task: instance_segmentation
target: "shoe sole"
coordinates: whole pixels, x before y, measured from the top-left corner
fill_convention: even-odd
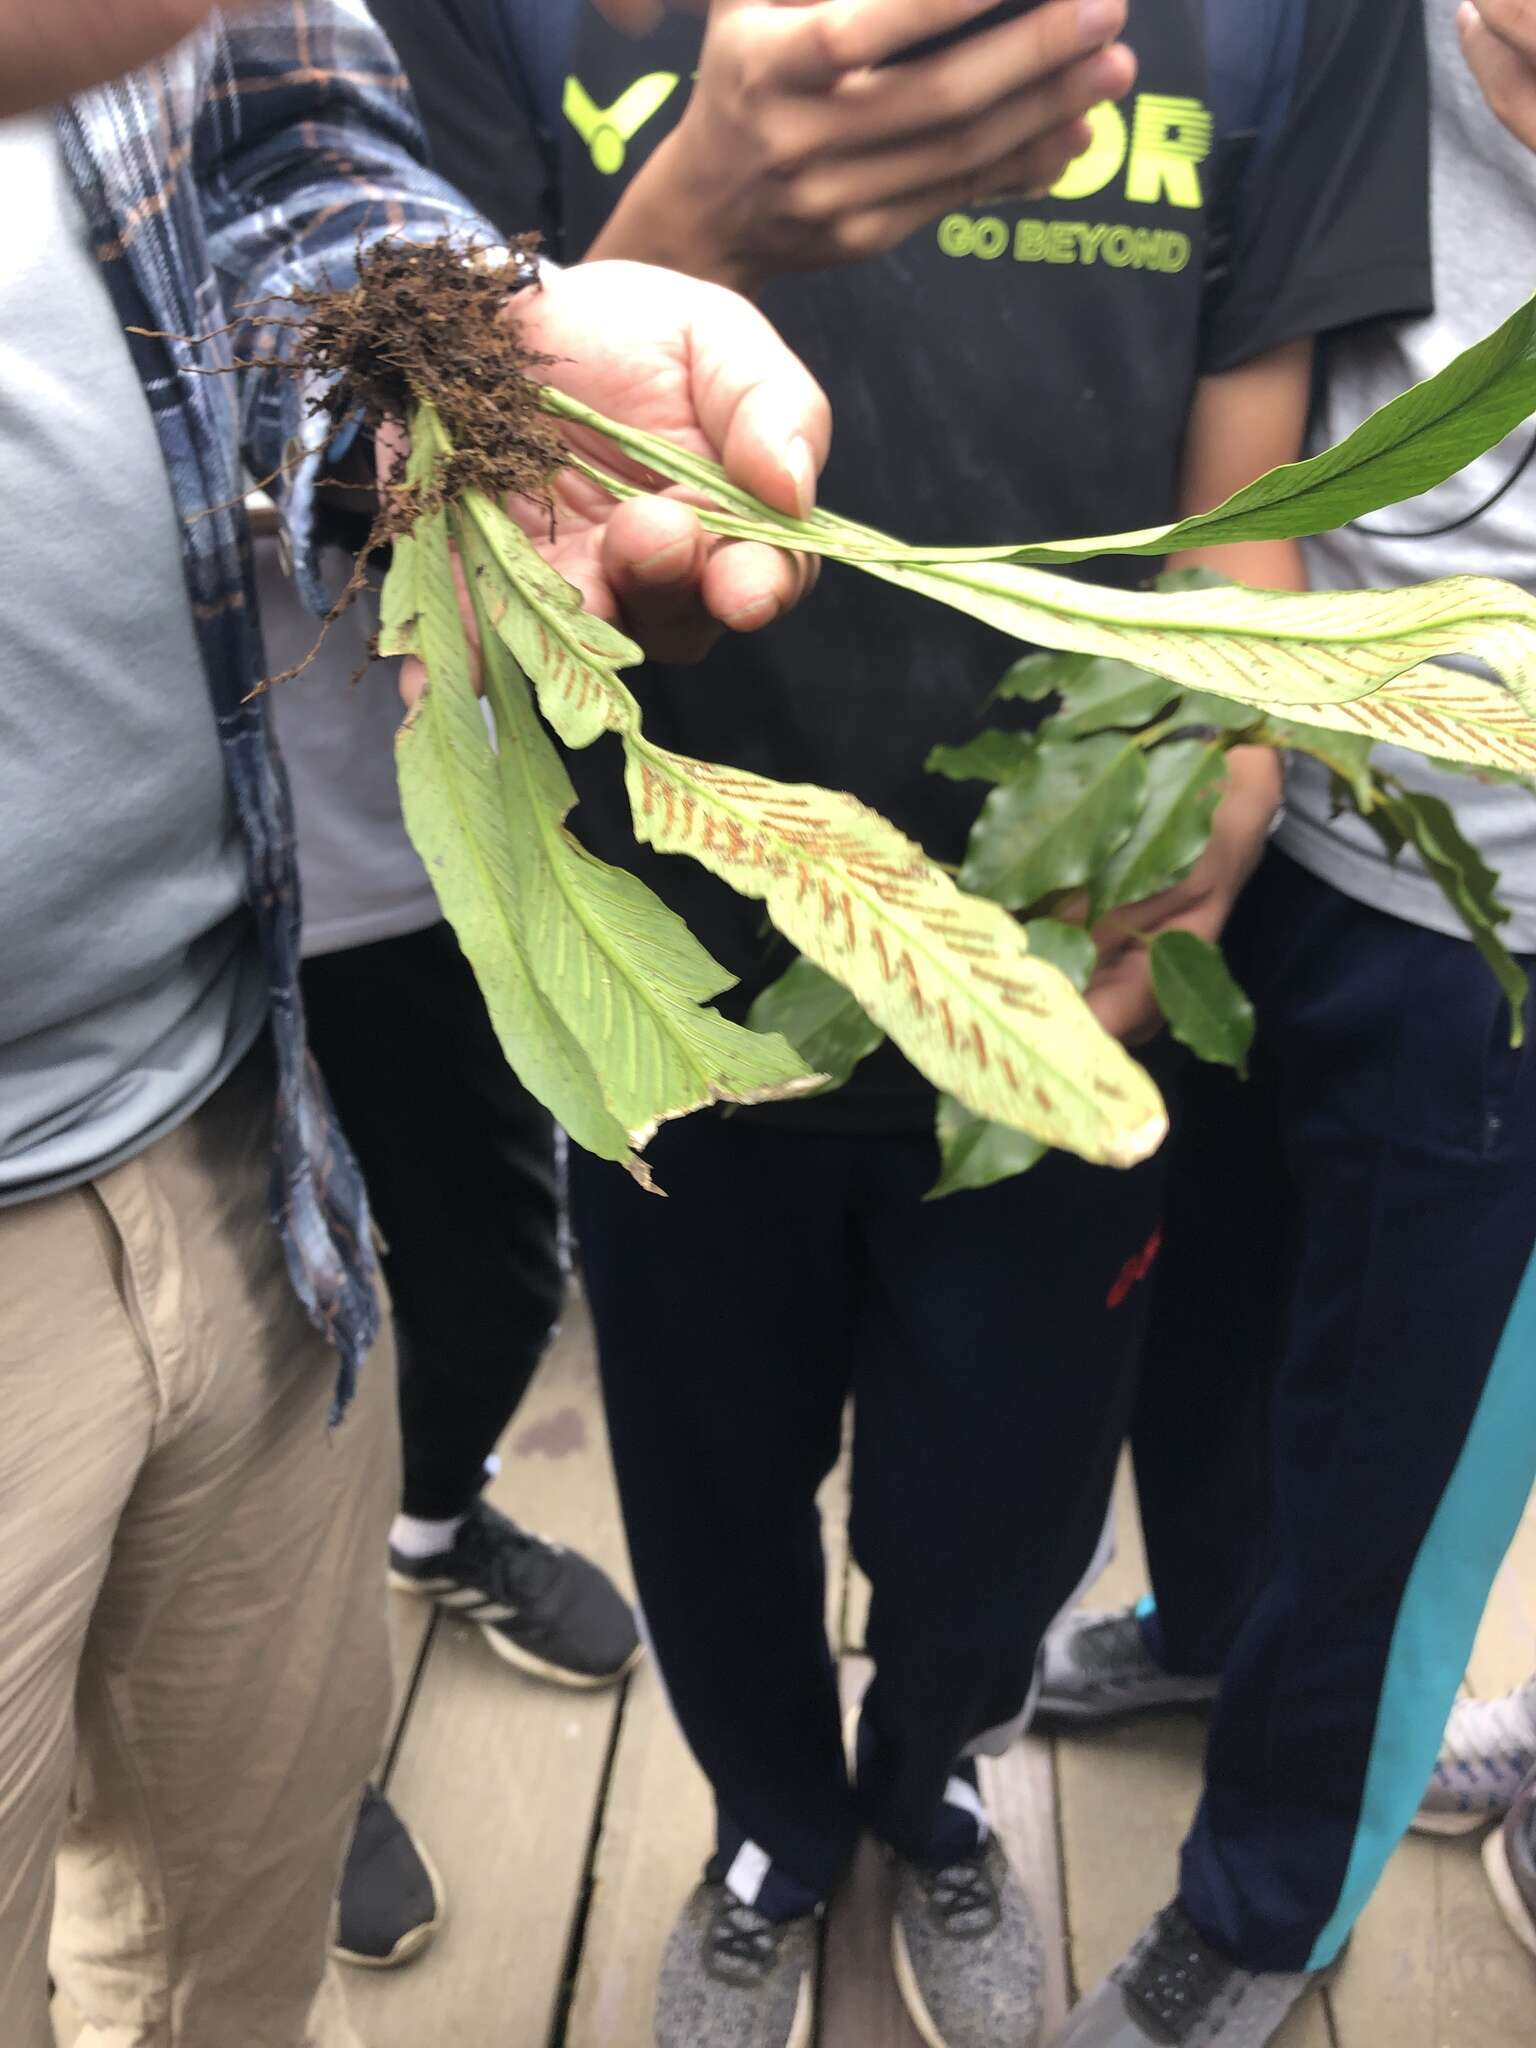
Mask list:
[[[527,1674],[571,1690],[596,1691],[616,1686],[634,1670],[644,1656],[644,1645],[638,1643],[623,1665],[608,1673],[589,1674],[577,1672],[539,1657],[501,1634],[495,1624],[478,1623],[447,1604],[438,1602],[434,1594],[411,1579],[390,1569],[387,1581],[393,1590],[431,1601],[445,1614],[476,1627],[494,1653],[503,1661]]]
[[[896,1981],[903,2005],[913,2026],[926,2048],[949,2048],[933,2019],[918,1985],[900,1920],[893,1919],[891,1933],[891,1960]]]
[[[435,1911],[432,1919],[413,1928],[396,1946],[387,1957],[374,1956],[348,1950],[333,1939],[329,1946],[329,1954],[333,1959],[350,1967],[383,1971],[401,1967],[413,1960],[434,1940],[446,1917],[446,1892],[436,1867],[422,1845],[412,1836],[416,1853],[427,1874],[435,1902]]]
[[[1037,1704],[1027,1732],[1047,1734],[1095,1726],[1104,1726],[1152,1716],[1181,1713],[1204,1714],[1214,1706],[1217,1694],[1211,1692],[1184,1697],[1130,1702],[1120,1705],[1091,1706],[1083,1703],[1054,1701],[1042,1698]]]
[[[1489,1837],[1483,1851],[1484,1868],[1495,1899],[1514,1936],[1529,1953],[1536,1957],[1536,1926],[1529,1907],[1515,1881],[1501,1828]]]
[[[1490,1810],[1482,1813],[1462,1812],[1435,1813],[1420,1811],[1410,1825],[1412,1832],[1429,1837],[1452,1838],[1471,1835],[1502,1819],[1502,1811]]]
[[[816,2002],[811,1970],[808,1969],[801,1982],[797,1996],[797,2003],[786,2048],[810,2048],[816,2021]]]

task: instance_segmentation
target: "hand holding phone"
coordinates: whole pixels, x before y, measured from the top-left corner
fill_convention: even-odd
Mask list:
[[[889,0],[712,0],[692,95],[679,126],[664,139],[625,194],[590,253],[666,263],[752,293],[771,276],[875,257],[942,214],[1008,195],[1047,191],[1091,137],[1083,117],[1096,105],[1130,90],[1135,58],[1112,40],[1125,24],[1127,0]]]

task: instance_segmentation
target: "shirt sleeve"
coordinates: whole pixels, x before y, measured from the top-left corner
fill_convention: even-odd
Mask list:
[[[342,290],[354,282],[359,251],[386,234],[424,241],[453,236],[469,248],[495,247],[501,237],[450,184],[426,168],[421,135],[395,55],[359,0],[288,0],[290,4],[227,17],[194,131],[194,169],[211,264],[224,302],[242,321],[233,338],[242,449],[250,473],[266,482],[287,526],[299,593],[315,611],[327,605],[318,556],[326,536],[316,489],[324,464],[340,450],[305,384],[290,371],[295,332],[271,319],[304,290]]]
[[[1429,244],[1429,127],[1428,70],[1421,0],[1298,0],[1308,11],[1287,114],[1267,155],[1240,182],[1233,209],[1230,263],[1208,291],[1203,320],[1201,368],[1209,373],[1230,369],[1285,343],[1374,319],[1427,313],[1434,306]]]

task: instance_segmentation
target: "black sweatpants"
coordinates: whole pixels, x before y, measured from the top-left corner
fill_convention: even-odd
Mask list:
[[[1174,1670],[1222,1673],[1202,1807],[1182,1855],[1181,1898],[1208,1938],[1248,1967],[1293,1970],[1333,1960],[1423,1794],[1487,1595],[1536,1476],[1536,1045],[1510,1048],[1508,1008],[1473,947],[1359,905],[1273,851],[1238,909],[1226,946],[1260,1018],[1250,1082],[1202,1068],[1177,1092],[1167,1219],[1132,1443],[1155,1597],[1154,1646]]]
[[[419,932],[309,959],[301,972],[311,1046],[363,1170],[374,1214],[387,1246],[384,1261],[398,1336],[404,1457],[403,1511],[426,1519],[463,1514],[482,1484],[485,1464],[536,1369],[562,1301],[552,1124],[507,1066],[471,971],[448,924],[442,923]]]
[[[1079,1581],[1099,1538],[1105,1495],[1125,1428],[1160,1199],[1157,1164],[1122,1175],[1057,1156],[1023,1179],[925,1204],[939,1165],[931,1137],[833,1137],[717,1114],[665,1127],[648,1154],[668,1200],[646,1195],[616,1169],[584,1157],[572,1161],[573,1208],[598,1335],[613,1455],[647,1628],[682,1727],[716,1793],[722,1845],[753,1844],[805,1894],[826,1896],[851,1852],[861,1821],[914,1861],[934,1861],[945,1783],[965,1747],[1022,1712],[1042,1631]],[[868,1641],[877,1671],[865,1704],[860,1786],[852,1792],[844,1762],[834,1667],[823,1626],[824,1567],[815,1491],[838,1456],[843,1408],[851,1392],[856,1407],[851,1541],[874,1587]]]

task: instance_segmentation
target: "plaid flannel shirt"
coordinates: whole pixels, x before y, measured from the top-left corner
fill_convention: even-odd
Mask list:
[[[292,336],[259,327],[248,314],[300,288],[351,282],[359,245],[388,232],[428,239],[458,229],[477,240],[495,239],[462,199],[425,169],[407,88],[392,51],[357,0],[277,0],[213,25],[143,72],[80,97],[58,115],[67,165],[123,326],[200,340],[129,338],[183,521],[185,578],[244,846],[248,881],[268,983],[278,1079],[277,1137],[270,1203],[298,1296],[339,1353],[338,1416],[379,1325],[365,1189],[307,1049],[298,980],[300,913],[292,815],[263,700],[249,695],[265,671],[243,497],[245,471],[262,478],[288,465],[272,488],[286,518],[300,588],[319,610],[316,487],[325,435],[296,379],[280,368]],[[225,377],[206,372],[239,361],[247,365]]]

